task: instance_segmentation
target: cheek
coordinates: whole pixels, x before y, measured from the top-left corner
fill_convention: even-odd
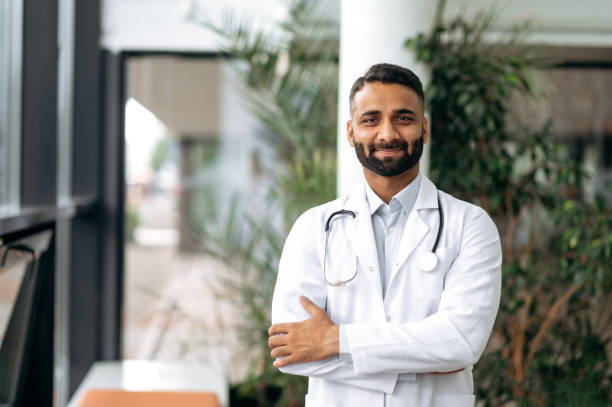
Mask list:
[[[363,144],[361,143],[355,143],[355,146],[354,144],[356,154],[359,156],[365,157],[365,153],[364,151],[365,149]]]
[[[355,143],[355,151],[360,160],[368,160],[371,154],[370,151],[370,146],[367,145],[362,143]]]
[[[411,130],[403,133],[402,135],[403,137],[407,142],[411,151],[411,153],[413,149],[418,140],[421,138],[422,134],[421,132],[416,130],[417,129],[413,129]]]
[[[376,130],[368,128],[361,128],[358,132],[354,132],[353,135],[354,144],[363,144],[366,146],[370,145],[375,139],[377,134]]]

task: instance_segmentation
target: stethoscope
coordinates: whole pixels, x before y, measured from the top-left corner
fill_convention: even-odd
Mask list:
[[[435,253],[442,233],[444,222],[443,212],[439,196],[438,194],[438,201],[439,227],[437,233],[436,239],[431,251],[422,254],[421,258],[419,260],[419,268],[424,272],[431,272],[437,266],[438,258]],[[331,214],[328,218],[325,225],[325,240],[323,264],[323,275],[326,283],[332,286],[343,286],[353,280],[357,275],[357,265],[356,265],[354,274],[347,280],[328,281],[326,274],[326,259],[330,225],[334,217],[342,215],[350,215],[354,220],[356,217],[356,213],[350,210],[342,209]]]

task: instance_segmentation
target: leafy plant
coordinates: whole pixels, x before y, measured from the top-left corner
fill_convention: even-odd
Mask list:
[[[534,98],[540,96],[533,72],[543,67],[542,60],[533,57],[533,49],[522,46],[523,27],[518,27],[508,38],[489,43],[485,38],[494,21],[493,15],[480,13],[472,22],[460,17],[445,23],[439,20],[430,33],[423,33],[407,41],[419,60],[431,66],[432,78],[426,93],[432,126],[431,176],[441,189],[485,208],[497,224],[502,241],[503,255],[503,282],[502,299],[495,328],[486,352],[475,370],[478,397],[488,405],[497,406],[512,401],[525,405],[609,405],[612,388],[605,350],[605,329],[594,330],[590,323],[590,310],[599,308],[611,291],[612,271],[612,218],[610,210],[601,199],[592,204],[580,200],[577,191],[584,173],[553,140],[549,133],[550,124],[535,130],[523,125],[510,108],[516,98]]]
[[[220,281],[224,298],[233,301],[242,316],[237,326],[241,343],[250,362],[249,378],[235,390],[236,397],[252,402],[256,398],[258,405],[302,405],[306,386],[305,378],[280,374],[272,365],[267,343],[271,304],[279,258],[288,231],[298,216],[308,208],[334,198],[336,189],[336,159],[335,155],[337,92],[338,23],[323,18],[317,1],[298,0],[291,2],[288,20],[280,24],[274,36],[253,29],[249,20],[240,20],[230,13],[226,13],[220,26],[205,24],[225,40],[224,50],[245,87],[244,98],[261,126],[261,135],[274,150],[277,161],[268,174],[274,181],[268,192],[267,208],[258,209],[256,219],[238,211],[241,205],[235,202],[228,218],[218,224],[202,223],[200,233],[205,235],[206,251],[222,261],[231,273]]]

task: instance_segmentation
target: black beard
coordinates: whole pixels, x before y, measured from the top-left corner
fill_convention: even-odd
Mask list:
[[[357,157],[360,162],[364,167],[377,174],[383,176],[393,176],[398,175],[414,167],[420,160],[423,150],[424,139],[422,133],[419,139],[414,141],[412,154],[408,150],[408,143],[403,140],[395,139],[389,142],[376,144],[371,142],[368,146],[369,156],[365,156],[365,147],[363,143],[355,143],[355,149]],[[400,158],[386,157],[381,160],[375,157],[373,153],[377,150],[399,148],[405,152]]]

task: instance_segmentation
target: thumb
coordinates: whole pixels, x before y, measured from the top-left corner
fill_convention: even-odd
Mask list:
[[[321,309],[315,304],[306,297],[304,296],[300,296],[299,300],[301,305],[311,316],[315,316]]]

